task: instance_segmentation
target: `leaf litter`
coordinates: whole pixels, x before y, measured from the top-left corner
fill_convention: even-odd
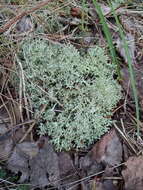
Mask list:
[[[111,130],[105,135],[88,150],[79,153],[67,152],[56,152],[47,137],[42,137],[38,140],[34,141],[31,133],[23,142],[18,143],[25,133],[25,128],[23,127],[8,136],[5,140],[1,140],[1,136],[5,135],[14,126],[22,121],[17,104],[12,104],[15,102],[10,102],[9,113],[4,109],[0,109],[0,135],[0,160],[4,160],[7,161],[7,168],[14,173],[20,173],[19,183],[29,183],[33,187],[44,187],[56,189],[81,189],[86,190],[90,189],[97,190],[116,190],[121,189],[130,190],[134,189],[138,190],[142,189],[142,183],[143,179],[142,172],[142,156],[129,156],[133,155],[125,144],[125,139],[118,135],[118,131],[114,129]],[[140,100],[141,108],[142,109],[143,94],[142,75],[143,70],[142,65],[142,61],[143,55],[142,51],[143,47],[142,45],[143,27],[142,16],[139,12],[133,13],[131,9],[124,8],[121,7],[115,11],[119,16],[125,32],[136,77],[136,83]],[[125,52],[123,48],[123,43],[115,30],[115,25],[110,18],[110,14],[111,10],[109,6],[101,2],[101,6],[104,16],[107,16],[109,26],[112,30],[112,34],[114,38],[114,43],[117,44],[116,48],[122,61],[122,81],[121,83],[127,95],[127,102],[122,103],[124,108],[119,115],[125,114],[124,124],[122,121],[120,126],[128,140],[136,147],[142,150],[142,146],[141,143],[136,143],[134,130],[131,126],[137,121],[130,117],[130,119],[126,118],[129,110],[134,115],[132,104],[132,91],[130,85],[130,78],[127,66],[127,60]],[[91,31],[84,34],[83,41],[87,40],[89,35],[90,43],[84,44],[87,46],[94,44],[92,40],[102,39],[102,45],[105,45],[104,37],[102,34],[99,24],[97,14],[94,7],[92,5],[92,12],[90,8],[90,22],[88,26],[96,25],[97,31]],[[27,14],[23,13],[25,17],[21,16],[16,20],[16,28],[18,33],[24,33],[23,36],[35,29],[32,22],[31,17],[28,16],[31,12]],[[68,26],[76,27],[81,23],[82,11],[77,7],[72,7],[69,21],[65,15],[62,17],[62,22],[66,23],[65,32],[67,33]],[[6,30],[9,29],[8,34],[14,32],[11,27],[13,25],[4,25]],[[2,87],[6,85],[6,80],[0,83]],[[72,35],[71,39],[77,39],[79,39]],[[20,39],[17,34],[15,35],[19,41]],[[119,166],[123,162],[124,167]],[[42,3],[37,5],[42,7]],[[5,16],[0,14],[1,18]],[[5,62],[5,66],[7,67],[7,62]],[[52,40],[56,37],[53,35]],[[75,24],[73,26],[73,20]],[[6,22],[2,22],[3,25]],[[89,178],[85,180],[87,176]]]

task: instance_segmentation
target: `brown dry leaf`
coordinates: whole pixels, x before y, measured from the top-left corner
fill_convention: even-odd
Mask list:
[[[12,154],[7,163],[8,165],[8,170],[9,168],[12,172],[16,173],[21,172],[22,175],[21,176],[19,182],[22,183],[25,181],[27,181],[29,178],[30,172],[28,160],[31,159],[38,154],[38,148],[35,143],[29,142],[24,142],[20,144],[18,144],[16,145],[14,150]]]
[[[86,156],[80,159],[80,167],[83,171],[85,176],[87,176],[91,175],[95,173],[97,173],[103,170],[103,168],[102,164],[98,163],[95,158],[94,160],[91,155],[93,153],[89,152]]]
[[[32,184],[38,186],[43,187],[47,185],[51,185],[55,186],[59,184],[60,174],[59,169],[58,156],[54,150],[53,146],[48,142],[48,138],[47,140],[46,138],[44,146],[39,150],[39,154],[37,154],[34,158],[29,160],[30,167],[31,169],[30,176],[30,180]]]
[[[83,173],[81,173],[82,177],[89,176],[93,174],[95,174],[104,170],[104,167],[105,165],[114,166],[121,163],[122,161],[122,145],[114,129],[112,129],[97,142],[92,149],[92,150],[87,153],[87,155],[81,158],[80,159],[80,167]],[[106,181],[98,182],[96,184],[96,189],[99,190],[117,189],[110,180],[104,180]],[[91,189],[92,183],[91,185],[89,181],[85,182],[82,182],[82,189],[87,190],[87,189]],[[107,176],[107,172],[106,175],[104,176]]]
[[[112,11],[111,7],[108,6],[102,3],[103,4],[99,3],[100,6],[102,10],[103,15],[105,16],[112,12]],[[117,8],[119,9],[115,9],[115,13],[118,14],[123,13],[121,12],[125,12],[125,9],[121,7]]]
[[[113,166],[120,164],[122,161],[122,145],[118,136],[117,135],[115,130],[113,129],[112,129],[108,132],[110,133],[105,134],[95,145],[91,151],[91,155],[92,159],[96,160],[98,162],[104,162],[106,165]]]
[[[73,163],[68,153],[60,152],[62,153],[56,153],[53,146],[51,144],[47,138],[45,138],[45,142],[43,148],[40,149],[38,155],[29,161],[31,169],[31,175],[30,173],[31,183],[34,185],[42,186],[51,185],[55,187],[60,187],[60,185],[68,184],[69,183],[79,179],[76,171],[73,165]],[[77,185],[76,187],[72,189],[77,189],[78,187]],[[68,186],[69,185],[65,186],[68,187]]]
[[[105,165],[114,166],[121,163],[122,161],[122,145],[114,129],[112,129],[112,130],[101,138],[94,146],[91,151],[89,151],[87,155],[84,157],[80,159],[80,166],[88,175],[99,172],[103,169],[101,163],[104,163]]]
[[[100,5],[100,7],[102,10],[103,15],[105,15],[111,12],[111,8],[110,7],[105,5],[106,4],[101,3],[103,4],[99,3]],[[89,12],[91,16],[92,16],[94,20],[97,18],[97,15],[95,7],[93,4],[93,3],[88,4],[90,5],[90,7]]]
[[[122,171],[122,173],[125,183],[125,190],[142,190],[143,188],[143,156],[138,156],[140,157],[130,157],[126,163],[127,164],[125,164],[127,168],[126,169]]]
[[[22,174],[20,179],[19,182],[28,182],[28,181],[34,186],[42,187],[47,186],[51,186],[55,188],[65,184],[67,184],[74,181],[79,179],[76,171],[74,167],[71,159],[68,153],[60,152],[62,153],[56,153],[53,146],[49,142],[48,138],[44,138],[43,140],[42,138],[42,145],[38,142],[34,143],[30,142],[24,142],[20,144],[16,145],[16,146],[9,160],[8,161],[8,169],[9,169],[13,172],[18,173],[16,172],[21,172]],[[73,189],[77,190],[78,186],[77,186]],[[65,186],[68,187],[68,185]]]
[[[60,178],[65,180],[62,180],[62,185],[71,183],[72,182],[77,181],[79,179],[77,171],[74,166],[73,163],[73,162],[69,154],[64,152],[60,152],[59,155],[59,164]],[[78,185],[76,186],[73,188],[72,188],[73,190],[78,189]],[[68,184],[66,187],[68,188]]]
[[[23,156],[23,155],[19,149],[20,148],[15,147],[15,148],[12,154],[7,163],[8,164],[7,167],[8,169],[12,171],[12,172],[18,174],[16,173],[21,172],[21,176],[19,182],[23,183],[24,182],[28,180],[29,178],[29,169],[28,160],[26,156]]]

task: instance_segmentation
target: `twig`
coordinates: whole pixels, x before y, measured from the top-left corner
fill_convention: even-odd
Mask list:
[[[11,115],[8,108],[7,107],[4,101],[2,96],[1,95],[0,93],[0,99],[5,108],[6,112],[7,110],[8,117],[9,115],[11,126],[13,122],[12,119]]]
[[[52,1],[53,0],[48,0],[41,2],[37,3],[37,5],[29,10],[25,11],[22,12],[13,18],[9,20],[6,24],[2,25],[4,26],[0,28],[0,33],[4,33],[5,32],[14,24],[23,17],[28,15],[39,9],[40,9],[44,6],[48,4],[48,3]]]
[[[6,98],[6,99],[11,101],[11,100],[16,104],[19,106],[19,103],[15,100],[14,99],[7,96],[1,93],[0,92],[0,96],[4,98]],[[31,108],[31,111],[29,108],[28,111],[32,114],[34,113]],[[22,105],[24,109],[28,109],[26,107]]]
[[[23,89],[24,77],[23,68],[21,63],[18,59],[16,55],[16,59],[19,65],[20,71],[20,75],[19,80],[20,78],[19,89],[19,108],[21,120],[23,122],[24,121],[22,112],[23,112],[22,106],[23,94]]]
[[[21,94],[22,92],[20,102],[21,101],[23,100],[21,99],[24,98],[24,103],[26,110],[27,118],[30,119],[30,115],[28,109],[28,103],[26,95],[25,79],[25,78],[23,69],[22,64],[16,55],[16,59],[19,65],[20,69],[20,80],[22,83],[22,89],[20,90],[22,90]],[[22,102],[21,102],[20,106],[21,104],[21,112],[22,110]],[[22,94],[23,96],[22,98]],[[22,121],[23,123],[23,120]]]
[[[88,176],[80,179],[76,181],[66,184],[64,184],[64,187],[77,184],[77,185],[84,181],[88,180],[93,177],[97,176],[104,173],[106,171],[104,170],[99,172]],[[111,169],[114,169],[119,167],[125,165],[125,163],[122,163],[116,166],[111,167]]]
[[[16,184],[4,179],[0,178],[1,183],[2,182],[5,182],[12,185],[16,185]]]
[[[11,115],[13,123],[11,124],[16,124],[18,120],[19,123],[18,117],[17,119],[15,111],[15,105],[13,101],[13,98],[10,91],[9,87],[7,88],[8,94],[8,96],[12,99],[9,101],[9,105],[10,107],[9,108]]]
[[[129,141],[128,139],[124,134],[117,126],[114,122],[114,126],[116,130],[120,133],[122,137],[130,148],[131,148],[133,152],[137,155],[137,152]]]
[[[0,136],[0,142],[6,140],[11,136],[13,136],[11,135],[19,129],[20,128],[24,126],[22,125],[31,124],[29,123],[33,123],[36,121],[34,120],[30,120],[26,121],[22,123],[12,126],[10,130],[9,130],[5,133]]]

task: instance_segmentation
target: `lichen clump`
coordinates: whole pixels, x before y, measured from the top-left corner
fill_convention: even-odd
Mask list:
[[[97,46],[88,50],[87,54],[81,55],[76,48],[69,44],[65,45],[56,45],[50,44],[44,40],[36,39],[34,40],[29,40],[22,45],[23,63],[26,79],[26,86],[28,97],[30,97],[35,111],[40,110],[42,105],[47,104],[47,108],[42,116],[42,120],[39,126],[39,134],[43,135],[48,134],[51,138],[51,140],[57,150],[66,150],[84,148],[88,146],[101,137],[106,132],[113,122],[110,117],[114,108],[121,97],[121,89],[117,82],[113,78],[113,74],[116,68],[109,61],[103,49]]]

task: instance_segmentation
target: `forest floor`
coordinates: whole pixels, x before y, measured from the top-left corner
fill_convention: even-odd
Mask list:
[[[142,115],[143,111],[143,5],[142,1],[136,0],[112,1],[112,9],[106,1],[78,0],[33,0],[1,0],[0,5],[0,162],[0,189],[11,190],[49,189],[66,190],[134,190],[143,190],[143,157],[142,153],[143,149],[143,119]],[[91,47],[97,45],[105,49],[108,53],[109,58],[112,59],[109,42],[110,43],[108,32],[104,27],[109,29],[115,51],[115,55],[120,65],[120,77],[115,77],[122,88],[122,98],[113,112],[112,119],[116,120],[110,130],[97,141],[88,148],[77,151],[74,150],[57,152],[49,141],[49,136],[38,136],[35,129],[38,124],[38,119],[33,118],[26,110],[26,98],[23,84],[23,73],[17,73],[21,78],[19,85],[19,93],[13,83],[13,79],[12,74],[17,66],[17,55],[23,41],[30,37],[35,38],[42,38],[51,43],[58,44],[70,43],[78,49],[83,49],[86,51]],[[97,1],[102,12],[102,16],[98,11],[96,5]],[[121,35],[119,25],[124,34],[124,41]],[[120,25],[115,18],[116,14]],[[128,53],[126,50],[126,44],[128,48]],[[103,17],[106,23],[103,22]]]

